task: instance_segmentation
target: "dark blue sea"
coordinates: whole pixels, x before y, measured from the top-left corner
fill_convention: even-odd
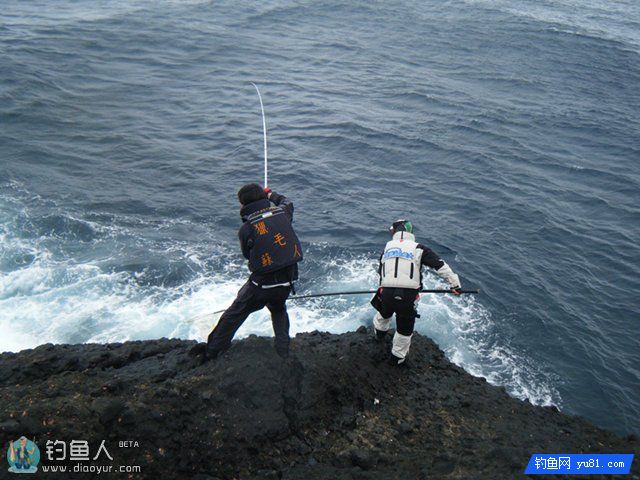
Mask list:
[[[240,222],[236,192],[246,182],[263,180],[262,121],[254,81],[264,97],[269,139],[269,184],[295,201],[296,226],[305,248],[298,293],[375,288],[375,264],[391,221],[403,216],[413,221],[418,240],[434,248],[461,276],[464,286],[483,290],[476,297],[422,296],[417,331],[434,339],[456,364],[536,404],[550,404],[623,434],[640,431],[640,5],[636,0],[522,0],[330,1],[4,0],[0,18],[0,350],[17,351],[44,343],[109,342],[167,336],[203,340],[212,327],[209,313],[228,305],[248,274],[235,235]],[[342,333],[370,323],[373,313],[366,295],[290,302],[293,332],[320,330]],[[272,335],[267,313],[251,316],[239,334]],[[426,287],[444,286],[434,274],[428,274]]]

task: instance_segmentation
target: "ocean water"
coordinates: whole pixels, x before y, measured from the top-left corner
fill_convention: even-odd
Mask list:
[[[413,220],[419,241],[431,246],[461,275],[464,286],[483,289],[478,297],[422,296],[417,331],[433,338],[456,364],[537,404],[552,404],[620,433],[640,432],[640,3],[629,0],[495,0],[382,2],[98,0],[4,1],[0,20],[0,350],[16,351],[48,342],[105,342],[166,336],[203,340],[211,328],[207,313],[228,306],[247,274],[235,237],[240,222],[235,192],[243,183],[262,180],[262,130],[258,98],[250,82],[258,83],[264,98],[269,134],[270,186],[295,200],[297,228],[306,250],[298,293],[376,287],[375,264],[390,222],[401,216]],[[331,297],[290,304],[293,331],[348,331],[370,323],[373,313],[366,297]],[[265,311],[249,317],[239,334],[272,334]],[[426,287],[443,285],[433,274],[426,275]]]

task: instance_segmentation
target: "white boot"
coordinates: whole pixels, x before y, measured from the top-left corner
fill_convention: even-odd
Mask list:
[[[378,311],[373,319],[374,331],[374,335],[377,340],[382,340],[386,335],[390,328],[391,317],[387,318],[382,317]]]
[[[395,360],[397,364],[402,364],[405,360],[406,356],[408,353],[410,347],[412,335],[407,336],[400,334],[396,331],[393,338],[393,344],[391,353]]]

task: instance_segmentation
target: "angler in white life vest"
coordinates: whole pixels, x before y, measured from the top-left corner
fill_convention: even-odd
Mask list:
[[[419,292],[422,287],[422,274],[421,269],[423,265],[434,269],[437,274],[448,282],[453,294],[459,295],[461,286],[459,278],[446,263],[430,249],[416,242],[411,222],[404,220],[395,221],[389,229],[393,239],[387,243],[381,256],[379,265],[380,287],[371,302],[377,312],[373,321],[376,339],[381,341],[385,338],[390,328],[391,317],[396,313],[396,331],[393,337],[391,355],[388,361],[393,365],[398,365],[404,362],[410,347],[417,311]]]

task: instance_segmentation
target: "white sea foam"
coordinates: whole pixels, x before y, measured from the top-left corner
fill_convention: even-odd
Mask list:
[[[428,335],[438,343],[452,361],[474,375],[484,377],[493,385],[505,385],[512,395],[522,399],[529,399],[532,403],[546,405],[560,405],[560,397],[551,380],[542,370],[542,366],[530,364],[525,357],[514,352],[504,339],[496,339],[497,332],[491,316],[478,300],[469,298],[459,299],[437,296],[429,296],[421,302],[422,317],[419,321],[418,330]]]
[[[191,263],[200,273],[177,285],[164,286],[142,281],[146,272],[110,271],[99,265],[105,258],[83,264],[63,255],[51,253],[46,246],[56,239],[47,236],[22,238],[12,232],[15,216],[29,217],[30,213],[25,207],[16,208],[18,202],[0,198],[4,212],[12,212],[13,218],[0,218],[0,233],[2,240],[0,259],[16,252],[28,252],[34,259],[23,267],[0,273],[0,351],[16,351],[46,343],[110,342],[167,337],[204,340],[215,323],[210,313],[228,306],[245,280],[246,270],[238,258],[215,242],[204,245],[168,245],[164,251]],[[542,404],[559,403],[560,399],[549,378],[502,342],[498,341],[492,316],[483,306],[481,298],[424,294],[420,302],[421,317],[416,324],[416,330],[434,339],[453,361],[475,375],[486,377],[492,383],[505,385],[512,394]],[[376,289],[376,254],[353,256],[345,253],[337,254],[329,245],[315,245],[309,258],[315,278],[299,281],[297,293],[327,292]],[[353,330],[362,325],[370,325],[373,315],[369,294],[320,298],[288,302],[292,334],[316,330],[338,333]],[[238,339],[253,334],[271,336],[272,332],[268,311],[264,309],[251,315],[238,332]],[[206,254],[217,248],[230,259],[219,268],[207,267]],[[126,233],[126,227],[110,226],[104,233],[110,241]],[[445,286],[438,277],[428,272],[424,284],[429,288]],[[129,239],[134,244],[141,242],[130,231]],[[104,230],[98,223],[90,225],[96,231]]]
[[[231,304],[244,279],[227,271],[217,275],[203,275],[188,283],[174,288],[139,286],[126,272],[103,273],[99,267],[92,265],[48,264],[40,261],[27,268],[0,275],[0,327],[5,334],[0,340],[0,351],[15,351],[45,343],[92,342],[108,342],[156,338],[164,336],[204,340],[213,326],[211,312],[222,309]],[[492,383],[506,385],[514,395],[542,404],[559,403],[558,393],[541,379],[541,374],[505,346],[487,342],[492,325],[491,317],[478,300],[468,297],[455,298],[437,295],[422,295],[416,330],[433,338],[445,351],[450,359],[476,376],[485,376]],[[337,333],[353,330],[361,325],[370,325],[373,314],[367,295],[322,298],[289,302],[292,334],[315,330]],[[347,260],[330,259],[325,267],[329,272],[326,280],[314,283],[312,290],[326,292],[375,288],[376,275],[373,261],[367,257]],[[273,335],[268,312],[264,309],[251,315],[238,332],[238,339],[252,334],[267,336]],[[430,287],[443,287],[433,275],[427,275],[426,280]]]

